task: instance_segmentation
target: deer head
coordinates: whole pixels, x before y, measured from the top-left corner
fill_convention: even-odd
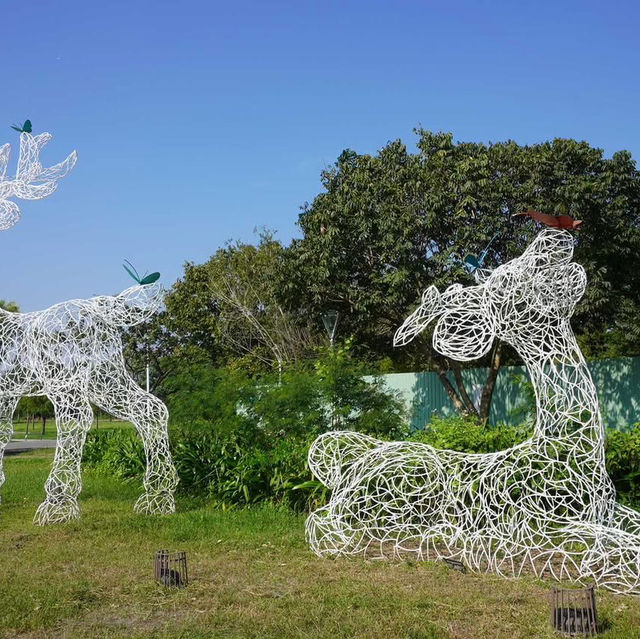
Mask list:
[[[20,210],[17,204],[8,198],[15,198],[29,200],[42,199],[49,196],[56,190],[59,180],[68,174],[74,166],[77,160],[77,154],[74,150],[64,161],[45,169],[39,161],[39,156],[42,149],[52,138],[52,134],[44,133],[35,136],[23,131],[20,136],[20,150],[15,178],[8,178],[7,171],[10,155],[10,145],[6,144],[0,147],[0,230],[7,230],[16,224],[20,218]]]
[[[517,347],[525,342],[544,338],[545,330],[556,323],[570,317],[577,302],[583,295],[586,284],[586,276],[581,266],[571,262],[573,251],[573,239],[565,230],[545,230],[539,234],[522,255],[491,271],[482,273],[478,278],[478,285],[467,287],[457,284],[450,286],[441,295],[433,285],[424,292],[420,306],[404,322],[394,335],[394,347],[407,344],[426,328],[431,321],[438,319],[433,334],[433,347],[442,354],[458,361],[469,361],[480,358],[487,353],[496,337],[508,342]]]

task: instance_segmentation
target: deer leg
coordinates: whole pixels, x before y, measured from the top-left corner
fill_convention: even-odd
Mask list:
[[[168,427],[168,412],[165,405],[153,395],[144,391],[122,369],[111,367],[107,370],[101,371],[102,384],[93,388],[91,398],[96,405],[118,418],[131,421],[142,439],[146,457],[146,469],[143,481],[144,492],[136,502],[135,511],[148,514],[169,514],[175,511],[173,496],[178,480],[169,449]]]
[[[5,480],[3,469],[3,462],[4,450],[12,435],[13,431],[13,414],[19,399],[13,397],[0,397],[0,488]]]
[[[57,431],[57,445],[52,469],[45,483],[46,498],[39,507],[33,522],[40,525],[51,523],[61,523],[80,516],[77,498],[81,489],[81,465],[82,451],[86,435],[92,424],[93,415],[89,401],[74,401],[69,397],[51,398],[54,405]]]

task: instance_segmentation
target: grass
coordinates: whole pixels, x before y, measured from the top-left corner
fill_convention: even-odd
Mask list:
[[[42,422],[39,420],[34,423],[28,425],[28,433],[27,430],[27,421],[14,421],[13,425],[14,429],[12,438],[17,440],[26,439],[56,439],[57,434],[55,422],[55,418],[49,418],[46,421],[44,434],[42,430]],[[93,422],[92,429],[97,429],[104,430],[111,429],[128,428],[133,427],[131,422],[116,420],[101,419]]]
[[[178,501],[178,514],[164,518],[142,517],[131,512],[139,487],[88,471],[84,473],[83,518],[69,524],[39,528],[31,523],[51,460],[51,451],[8,457],[0,518],[0,638],[190,638],[321,638],[414,639],[551,638],[548,598],[552,584],[528,578],[506,581],[491,575],[459,574],[438,563],[392,562],[318,559],[309,552],[304,540],[304,516],[268,507],[223,512],[185,497]],[[640,600],[599,591],[599,614],[608,628],[602,635],[606,639],[640,637]],[[192,582],[187,589],[167,589],[152,581],[152,555],[159,548],[186,549]]]

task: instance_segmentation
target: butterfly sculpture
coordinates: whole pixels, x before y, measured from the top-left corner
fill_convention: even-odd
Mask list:
[[[123,267],[127,272],[138,284],[142,285],[146,285],[151,284],[157,281],[160,276],[160,272],[154,272],[150,274],[146,274],[141,278],[134,266],[126,259]]]
[[[545,225],[554,228],[568,230],[575,230],[582,224],[582,220],[576,220],[567,214],[555,215],[547,214],[532,210],[528,210],[521,213],[514,214],[514,216],[518,216],[525,215],[531,217],[532,219]]]
[[[491,239],[485,248],[478,257],[470,254],[465,256],[463,262],[471,274],[478,269],[481,268],[487,255],[489,249],[496,238],[499,237],[500,233],[496,233]]]
[[[23,133],[23,132],[28,133],[32,133],[32,124],[31,122],[28,118],[20,128],[18,125],[11,125],[11,128],[18,132]]]

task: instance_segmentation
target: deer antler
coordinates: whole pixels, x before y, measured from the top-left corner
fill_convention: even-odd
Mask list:
[[[15,179],[7,179],[7,171],[10,155],[10,145],[6,144],[0,147],[0,230],[7,230],[17,223],[20,218],[20,210],[16,202],[8,201],[12,197],[28,200],[42,199],[49,196],[56,190],[58,181],[71,171],[77,160],[77,154],[74,150],[65,160],[48,168],[44,168],[39,161],[39,156],[42,149],[52,138],[52,134],[44,133],[35,136],[23,131],[20,136],[20,151]]]

